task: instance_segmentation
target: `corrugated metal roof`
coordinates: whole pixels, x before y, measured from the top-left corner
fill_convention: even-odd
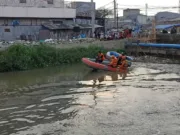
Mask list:
[[[92,28],[92,26],[88,24],[77,24],[81,27],[83,28],[81,29],[88,29]]]
[[[74,28],[75,27],[80,27],[80,29],[91,29],[92,27],[92,25],[86,24],[57,24],[47,23],[42,25],[44,26],[44,27],[51,30],[70,30]],[[104,27],[96,24],[95,25],[94,27],[97,28]]]
[[[69,25],[65,24],[59,24],[45,23],[47,24],[43,24],[43,26],[51,30],[63,30],[68,29],[72,29],[74,28]]]
[[[102,28],[103,26],[95,24],[95,28]]]
[[[180,24],[168,24],[166,25],[158,25],[157,24],[156,29],[168,29],[174,27],[172,26],[180,27]]]

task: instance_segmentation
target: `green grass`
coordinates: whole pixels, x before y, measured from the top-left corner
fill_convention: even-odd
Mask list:
[[[83,57],[87,57],[94,58],[97,54],[100,49],[105,54],[108,50],[104,48],[95,46],[83,47],[65,48],[66,49],[56,48],[44,45],[34,46],[17,45],[13,45],[6,50],[0,52],[0,72],[16,71],[33,69],[38,68],[40,68],[52,66],[60,66],[63,64],[76,63],[80,62]],[[122,50],[114,50],[112,51],[122,52]]]

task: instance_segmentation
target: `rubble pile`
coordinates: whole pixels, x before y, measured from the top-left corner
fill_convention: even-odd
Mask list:
[[[79,43],[77,44],[84,43],[92,43],[97,39],[89,38],[83,38],[81,39],[72,39],[66,40],[62,39],[56,40],[58,39],[47,39],[43,41],[26,41],[22,40],[10,41],[1,41],[0,44],[0,48],[6,48],[12,45],[18,44],[29,45],[39,45],[43,43],[44,44],[54,44],[52,45],[61,44],[74,44],[75,42],[75,44]]]

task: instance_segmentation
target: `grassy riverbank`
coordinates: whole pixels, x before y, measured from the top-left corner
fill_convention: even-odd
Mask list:
[[[39,68],[54,66],[60,66],[63,64],[75,63],[80,62],[82,57],[94,57],[96,56],[98,51],[101,50],[105,53],[111,49],[106,49],[103,47],[96,46],[82,47],[62,48],[56,48],[45,45],[33,46],[18,45],[14,45],[5,50],[0,52],[0,72],[16,71],[32,69]],[[120,52],[123,50],[119,50],[117,49],[113,51],[117,51]]]

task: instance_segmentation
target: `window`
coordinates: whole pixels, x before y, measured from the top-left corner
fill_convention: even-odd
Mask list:
[[[26,0],[19,0],[19,3],[26,3]]]
[[[49,4],[53,4],[54,3],[53,0],[47,0],[48,5]]]
[[[5,28],[4,31],[5,32],[10,32],[10,29],[9,28]]]

